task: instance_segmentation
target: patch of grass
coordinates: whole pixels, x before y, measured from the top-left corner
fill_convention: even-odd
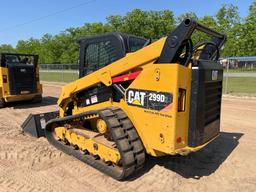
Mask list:
[[[233,69],[229,69],[228,72],[227,71],[227,69],[223,69],[224,73],[254,73],[256,72],[256,67],[252,69],[247,68]]]
[[[223,89],[224,93],[243,93],[252,94],[256,94],[256,78],[254,77],[225,77],[223,83]],[[227,87],[226,85],[227,82]]]
[[[59,72],[47,72],[43,71],[43,73],[41,70],[40,75],[40,80],[47,81],[64,82],[70,82],[78,79],[79,77],[78,73],[74,73],[70,72],[72,73],[67,72],[63,73]]]

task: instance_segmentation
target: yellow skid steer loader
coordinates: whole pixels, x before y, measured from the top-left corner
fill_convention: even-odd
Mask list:
[[[42,102],[42,85],[40,84],[39,77],[38,55],[25,54],[9,53],[0,53],[0,108],[5,107],[5,104],[9,102],[30,100],[33,102]]]
[[[222,68],[218,61],[220,50],[226,40],[226,36],[202,25],[191,19],[187,18],[171,32],[168,37],[164,37],[153,43],[143,38],[120,33],[108,33],[103,35],[86,37],[79,40],[80,48],[80,78],[64,86],[58,101],[59,111],[45,114],[30,115],[22,126],[24,131],[38,137],[45,136],[52,145],[101,171],[106,174],[118,180],[123,180],[141,169],[145,162],[146,154],[156,157],[160,156],[180,154],[184,155],[201,149],[218,136],[220,131],[220,119],[223,73]],[[192,35],[196,29],[212,38],[194,45]]]

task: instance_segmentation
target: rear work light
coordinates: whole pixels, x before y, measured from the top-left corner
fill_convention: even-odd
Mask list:
[[[3,75],[2,79],[3,77],[3,83],[7,83],[7,75]]]
[[[186,96],[186,90],[181,88],[179,88],[179,92],[178,103],[178,112],[184,112],[185,110]]]

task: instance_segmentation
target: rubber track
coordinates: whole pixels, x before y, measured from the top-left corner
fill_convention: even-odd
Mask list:
[[[48,122],[45,129],[45,135],[47,139],[53,146],[67,154],[71,155],[95,168],[107,175],[108,175],[118,180],[123,180],[136,172],[140,168],[144,165],[145,159],[145,152],[143,146],[135,129],[130,120],[122,110],[118,108],[105,108],[107,109],[97,110],[81,113],[76,115],[53,119]],[[73,146],[66,145],[60,142],[55,139],[52,133],[53,128],[65,125],[74,121],[78,120],[83,120],[87,116],[94,115],[98,114],[100,118],[104,119],[107,125],[111,135],[121,156],[121,163],[122,167],[112,166],[108,165],[102,161],[88,154],[83,154],[78,150],[74,150]]]
[[[145,162],[145,150],[141,141],[139,137],[137,132],[132,123],[128,117],[120,108],[116,108],[112,107],[111,109],[115,114],[119,121],[122,126],[124,132],[128,139],[129,143],[132,147],[133,155],[134,153],[135,163],[135,167],[136,171],[143,167]]]

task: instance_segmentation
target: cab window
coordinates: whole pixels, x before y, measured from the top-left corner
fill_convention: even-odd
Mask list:
[[[145,39],[134,37],[129,37],[129,50],[130,52],[134,52],[142,48],[143,48],[144,44],[145,46],[146,41]]]
[[[118,59],[116,51],[115,46],[112,45],[111,41],[104,41],[100,42],[89,44],[85,50],[85,61],[84,66],[86,69],[86,74],[92,73],[93,72],[115,61]]]

